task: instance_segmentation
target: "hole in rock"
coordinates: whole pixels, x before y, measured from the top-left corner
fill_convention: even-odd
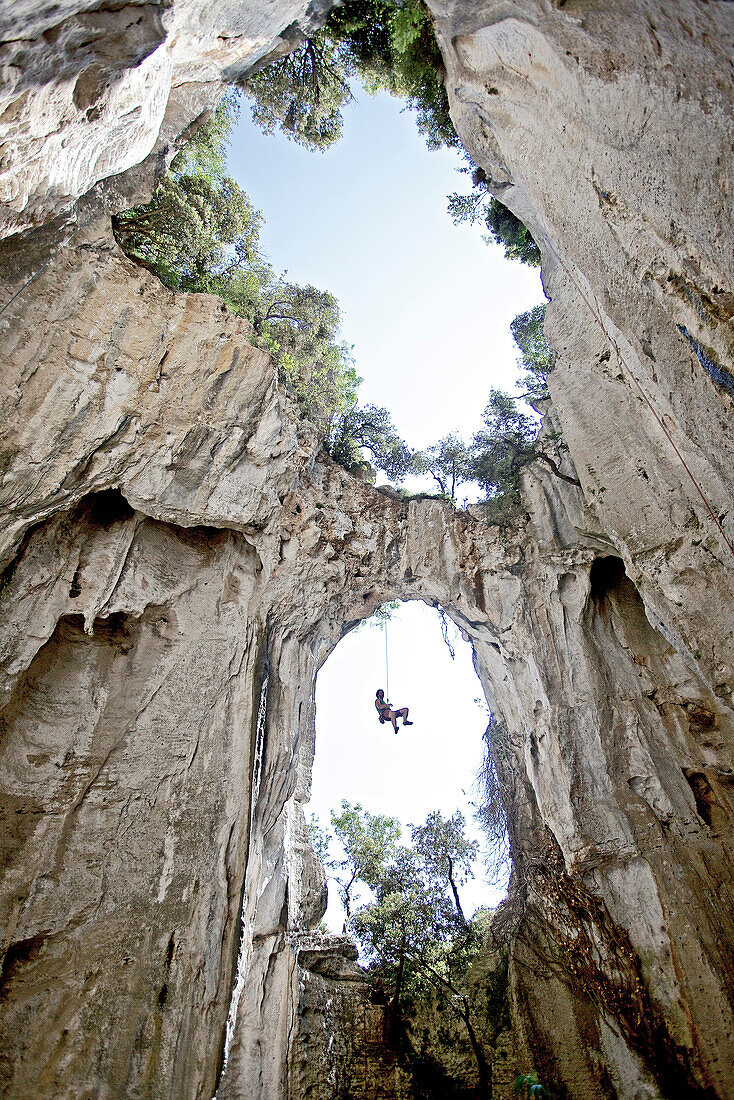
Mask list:
[[[717,797],[714,789],[707,775],[703,772],[684,769],[684,774],[693,794],[698,814],[707,826],[716,829],[725,827],[728,822],[728,814]]]
[[[623,590],[626,584],[631,585],[627,577],[622,559],[615,556],[605,556],[594,559],[590,572],[590,595],[599,605],[603,605],[607,597],[614,593],[618,593]]]
[[[503,813],[501,819],[502,851],[498,859],[496,828],[491,844],[476,814],[499,795],[496,775],[486,776],[485,737],[489,718],[480,682],[473,667],[471,649],[449,620],[445,630],[456,659],[445,645],[438,611],[416,600],[391,607],[387,623],[372,618],[345,635],[319,672],[316,690],[316,748],[311,802],[304,808],[331,836],[329,859],[337,862],[344,854],[329,817],[341,814],[344,801],[371,814],[397,818],[402,828],[400,844],[414,849],[410,826],[422,826],[437,810],[445,821],[459,811],[465,820],[464,837],[479,850],[472,866],[473,878],[459,870],[457,885],[461,908],[469,919],[477,909],[496,906],[506,892],[509,871]],[[340,932],[344,926],[343,870],[329,866],[329,902],[325,923],[331,932]],[[408,707],[411,726],[399,719],[397,736],[390,721],[381,724],[374,704],[377,688],[385,688],[387,678],[390,701],[395,708]],[[376,896],[362,880],[349,891],[352,915]]]
[[[90,523],[107,528],[116,523],[126,521],[134,516],[134,510],[130,505],[119,489],[111,489],[89,494],[82,498],[79,505],[80,509],[85,509]]]

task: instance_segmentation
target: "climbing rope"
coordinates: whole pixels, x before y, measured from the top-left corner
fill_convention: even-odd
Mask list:
[[[385,680],[385,694],[384,698],[389,701],[389,679],[388,656],[388,629],[387,631],[388,624],[386,619],[384,623],[385,641],[385,663],[386,667]]]
[[[730,552],[734,555],[734,546],[727,536],[722,525],[702,489],[681,453],[665,423],[654,407],[650,399],[623,356],[615,338],[608,332],[601,315],[594,307],[577,280],[560,255],[551,241],[547,239],[548,246],[569,278],[588,308],[597,324],[615,352],[618,362],[628,375],[641,397],[647,405],[659,426],[665,435],[694,487],[719,531]]]

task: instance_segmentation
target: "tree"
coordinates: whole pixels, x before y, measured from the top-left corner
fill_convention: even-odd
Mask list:
[[[516,398],[493,388],[482,417],[486,428],[475,434],[473,444],[472,471],[474,479],[484,488],[490,498],[509,494],[519,499],[520,474],[523,468],[533,461],[541,461],[560,479],[578,486],[578,480],[562,472],[554,458],[548,453],[538,435],[538,423],[536,419],[519,411]]]
[[[234,266],[247,261],[257,250],[262,219],[240,187],[230,178],[211,178],[206,174],[178,174],[169,171],[163,177],[149,203],[115,215],[111,221],[117,242],[130,257],[153,272],[168,286],[175,290],[207,292]]]
[[[482,417],[485,427],[474,435],[471,474],[490,497],[519,490],[519,476],[521,471],[535,456],[533,446],[538,430],[537,420],[519,410],[515,398],[497,389],[492,389]]]
[[[545,304],[540,304],[532,309],[516,316],[510,326],[512,336],[521,353],[517,365],[526,372],[516,384],[523,389],[527,397],[536,400],[548,397],[547,376],[555,367],[556,356],[544,333]]]
[[[254,310],[253,325],[255,332],[265,338],[267,346],[278,362],[282,380],[294,395],[304,416],[324,426],[326,432],[334,416],[354,407],[360,382],[353,365],[350,346],[339,339],[341,316],[338,302],[331,293],[291,283],[282,277],[262,286],[258,303]]]
[[[324,151],[341,137],[343,122],[342,109],[353,98],[348,82],[353,70],[348,52],[340,47],[322,31],[304,40],[293,52],[271,64],[245,81],[244,90],[254,101],[252,112],[253,121],[268,135],[278,127],[290,138],[309,149]]]
[[[370,404],[363,406],[355,404],[334,419],[327,445],[328,452],[334,460],[351,472],[357,472],[367,465],[362,453],[363,449],[368,451],[375,465],[392,480],[399,482],[416,467],[414,454],[398,434],[386,409]]]
[[[262,217],[236,182],[226,174],[226,150],[230,135],[239,113],[239,96],[231,90],[222,99],[208,122],[198,129],[164,175],[149,202],[112,216],[112,228],[119,245],[134,260],[150,270],[172,289],[199,292],[219,292],[238,268],[252,264],[257,258]]]
[[[463,925],[467,924],[457,888],[473,876],[473,864],[477,856],[479,846],[476,841],[469,841],[465,835],[466,822],[459,810],[451,818],[444,818],[438,810],[428,814],[424,825],[411,827],[413,846],[422,864],[432,880],[443,886],[448,886],[460,921]]]
[[[471,480],[471,456],[469,448],[457,433],[451,433],[417,456],[417,464],[420,472],[429,474],[438,485],[441,495],[455,503],[457,490],[459,485]]]
[[[196,130],[172,162],[171,169],[175,175],[203,175],[211,179],[223,178],[227,173],[227,148],[231,141],[232,131],[239,117],[241,106],[239,89],[228,87],[210,118]]]
[[[360,804],[353,805],[342,799],[341,813],[331,812],[331,827],[345,854],[341,859],[330,858],[324,863],[332,872],[331,876],[336,883],[345,914],[344,932],[352,916],[353,890],[359,881],[372,889],[380,881],[387,863],[393,858],[401,832],[400,824],[396,819],[383,815],[372,815],[363,809]]]
[[[409,108],[416,112],[418,129],[425,137],[430,148],[460,145],[449,114],[442,61],[428,9],[422,0],[407,0],[399,5],[392,0],[351,0],[331,10],[324,28],[308,37],[292,54],[272,63],[244,83],[246,93],[254,99],[253,120],[267,133],[278,127],[290,138],[309,148],[323,150],[340,138],[343,124],[342,110],[352,98],[348,81],[358,74],[369,93],[383,90],[407,100]]]
[[[539,266],[541,261],[540,251],[530,232],[524,224],[490,192],[486,175],[482,169],[475,169],[472,177],[473,191],[466,195],[455,193],[449,196],[448,210],[455,224],[466,222],[470,224],[483,220],[488,232],[484,239],[487,243],[493,242],[503,246],[505,258],[516,259],[530,266]]]
[[[398,847],[391,862],[383,864],[383,871],[374,885],[375,898],[357,911],[352,920],[352,926],[365,954],[382,979],[392,988],[390,1007],[393,1021],[399,1017],[403,996],[417,996],[431,988],[463,1025],[476,1060],[480,1096],[491,1096],[489,1065],[475,1025],[470,995],[461,985],[468,968],[478,953],[481,941],[480,926],[465,918],[456,886],[470,874],[478,846],[463,836],[464,820],[460,812],[445,820],[439,812],[429,815],[424,825],[412,827],[413,848]]]

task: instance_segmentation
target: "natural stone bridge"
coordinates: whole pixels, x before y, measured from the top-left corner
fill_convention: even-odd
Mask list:
[[[37,157],[14,206],[4,262],[19,290],[42,257],[51,261],[3,312],[3,454],[2,717],[3,864],[2,1087],[7,1097],[203,1097],[215,1093],[238,960],[245,980],[220,1100],[289,1095],[289,1054],[297,1011],[288,933],[319,921],[325,881],[307,842],[303,816],[313,755],[315,674],[345,631],[389,598],[437,602],[469,638],[488,701],[509,731],[497,761],[508,809],[519,917],[511,948],[511,994],[516,1026],[540,1066],[573,1097],[682,1095],[732,1094],[732,737],[731,402],[680,328],[731,369],[730,69],[731,5],[653,4],[482,4],[433,5],[456,122],[472,155],[542,245],[551,327],[561,354],[548,419],[562,428],[582,490],[537,469],[526,477],[527,522],[510,534],[432,498],[405,502],[352,478],[319,452],[316,430],[300,418],[245,324],[206,296],[174,295],[118,253],[101,206],[125,203],[171,152],[170,143],[217,94],[212,81],[267,54],[300,12],[233,4],[220,27],[195,25],[192,0],[146,6],[145,63],[128,53],[97,87],[94,139],[107,142],[101,181],[70,170],[63,197]],[[25,47],[48,80],[10,94],[16,151],[48,89],[68,87],[74,50],[54,77],[47,13]],[[135,158],[116,160],[116,92],[148,66]],[[99,28],[77,59],[85,73],[121,19],[99,9]],[[60,118],[71,150],[84,145],[87,104]],[[240,35],[220,38],[218,61],[205,49],[237,8]],[[90,17],[68,0],[63,42]],[[82,214],[89,220],[67,246],[54,250]],[[573,952],[587,944],[585,969]]]

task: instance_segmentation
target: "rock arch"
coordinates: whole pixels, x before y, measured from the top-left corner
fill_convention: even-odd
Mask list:
[[[400,502],[352,479],[320,457],[315,430],[297,417],[266,356],[249,345],[249,328],[203,296],[174,296],[118,254],[103,213],[139,199],[228,78],[286,46],[319,14],[312,4],[232,5],[218,25],[188,0],[145,7],[137,39],[110,51],[129,15],[70,2],[34,10],[26,40],[7,34],[3,47],[11,79],[1,123],[16,164],[7,184],[2,266],[15,297],[3,304],[2,502],[2,785],[6,862],[0,898],[4,950],[0,1079],[7,1095],[210,1096],[216,1086],[245,903],[247,991],[224,1100],[286,1090],[293,967],[285,931],[317,914],[323,885],[305,844],[299,807],[308,790],[316,667],[344,628],[391,594],[439,600],[473,642],[478,671],[509,731],[498,765],[507,795],[522,919],[513,943],[514,1012],[545,1076],[579,1099],[595,1093],[656,1096],[673,1079],[691,1095],[729,1096],[732,1070],[731,713],[731,389],[731,4],[654,3],[462,5],[431,0],[454,116],[464,141],[500,196],[529,224],[543,252],[551,331],[560,354],[548,419],[565,436],[583,491],[535,471],[525,479],[528,525],[511,537],[435,501]],[[37,119],[56,127],[59,158],[39,159]],[[259,743],[258,715],[265,667],[270,671],[266,738]],[[73,46],[93,15],[98,29],[78,55]],[[133,88],[142,88],[137,114],[126,111]],[[584,970],[571,964],[583,946],[591,953]]]
[[[318,921],[324,885],[307,846],[301,805],[307,796],[313,749],[315,676],[343,629],[389,598],[438,600],[473,644],[478,674],[510,732],[496,763],[508,793],[516,889],[524,893],[526,913],[517,936],[514,987],[536,1059],[573,1065],[579,1096],[594,1085],[599,1059],[613,1080],[662,1085],[671,1072],[688,1073],[692,1092],[702,1086],[698,1067],[725,1047],[729,1007],[719,929],[725,918],[729,794],[717,756],[731,717],[650,623],[633,585],[601,536],[542,546],[531,535],[511,539],[440,500],[399,501],[317,458],[259,532],[173,526],[97,496],[35,530],[9,581],[10,606],[36,625],[6,692],[3,772],[7,821],[22,823],[11,835],[5,908],[11,943],[6,978],[5,1042],[10,1053],[9,1095],[22,1095],[39,1080],[62,1092],[104,1076],[119,1082],[119,1091],[196,1097],[214,1089],[239,939],[239,910],[243,900],[247,980],[222,1097],[270,1096],[286,1087],[293,959],[287,933]],[[594,934],[600,954],[593,1002],[562,964],[541,983],[527,978],[528,958],[561,934],[572,944]],[[547,889],[559,877],[596,906],[587,926],[568,932],[570,900]],[[717,794],[723,833],[701,818],[691,777],[703,775]],[[581,493],[559,482],[545,487],[581,530]],[[644,1050],[631,1013],[641,1003],[656,1022],[655,1060]],[[265,663],[269,674],[263,744],[258,744],[257,712]],[[624,1000],[618,991],[620,936],[625,947]],[[691,946],[691,923],[710,930]]]

